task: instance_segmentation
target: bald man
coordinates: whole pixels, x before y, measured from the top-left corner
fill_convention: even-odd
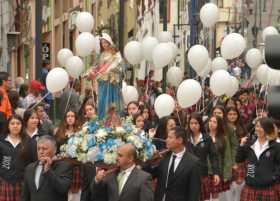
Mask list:
[[[93,180],[91,190],[92,190],[93,200],[100,201],[153,201],[153,194],[152,187],[151,183],[152,179],[151,175],[143,171],[136,168],[135,161],[137,154],[136,150],[134,146],[130,144],[126,144],[119,147],[117,153],[117,164],[119,169],[112,172],[107,172],[101,169],[97,169],[96,175]]]

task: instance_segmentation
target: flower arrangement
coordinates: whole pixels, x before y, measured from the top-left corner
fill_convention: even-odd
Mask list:
[[[93,162],[102,161],[106,164],[110,165],[116,163],[117,153],[117,148],[121,145],[127,143],[131,143],[136,147],[137,153],[137,160],[144,162],[152,158],[155,151],[155,147],[152,143],[150,139],[148,139],[143,131],[139,131],[131,122],[128,118],[121,126],[117,127],[104,127],[96,120],[86,123],[79,132],[72,134],[69,138],[66,144],[62,145],[60,149],[62,156],[72,158],[82,162],[92,161]]]

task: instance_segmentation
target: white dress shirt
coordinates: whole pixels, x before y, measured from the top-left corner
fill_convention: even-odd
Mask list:
[[[35,184],[38,190],[39,187],[40,177],[43,170],[43,165],[40,161],[37,167],[36,166],[35,175]]]
[[[174,172],[175,172],[180,162],[181,161],[184,154],[186,150],[184,147],[183,151],[180,152],[175,154],[176,153],[172,153],[171,157],[170,157],[168,169],[168,173],[169,175],[169,170],[172,163],[173,155],[176,155],[176,158],[174,164]]]
[[[37,127],[30,137],[33,138],[34,136],[38,135],[38,129]]]
[[[195,143],[193,137],[190,138],[192,144],[196,146],[198,144],[203,141],[203,135],[200,133],[197,143]]]
[[[259,160],[259,158],[263,152],[267,150],[269,147],[269,143],[266,139],[266,141],[262,146],[259,141],[260,140],[256,140],[256,141],[251,147],[254,151],[256,155],[258,160]]]
[[[131,173],[135,167],[135,165],[134,165],[129,168],[120,172],[119,174],[125,174],[123,176],[124,178],[122,180],[122,184],[120,188],[120,192],[122,192],[123,188],[127,181]]]

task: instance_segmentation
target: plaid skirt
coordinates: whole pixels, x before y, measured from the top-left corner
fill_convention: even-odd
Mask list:
[[[16,184],[11,184],[0,178],[0,201],[20,201],[21,193],[21,182],[17,182]]]
[[[209,200],[210,198],[210,177],[208,176],[203,176],[205,177],[201,177],[201,190],[200,197],[199,201]]]
[[[222,178],[221,179],[220,183],[218,185],[214,185],[214,181],[213,176],[212,174],[210,177],[210,193],[212,194],[216,194],[224,191],[224,182]]]
[[[255,189],[246,185],[245,185],[241,192],[240,201],[279,201],[277,194],[274,188],[272,187],[265,188],[261,189]]]
[[[236,166],[238,166],[237,169],[232,169],[232,180],[235,181],[240,180],[244,180],[246,175],[246,165],[245,163],[241,163]]]
[[[278,193],[278,195],[280,200],[280,183],[278,183],[274,185],[274,188],[277,193]]]
[[[70,191],[72,193],[78,193],[81,188],[81,170],[80,166],[75,166],[73,169],[73,177],[71,186]]]

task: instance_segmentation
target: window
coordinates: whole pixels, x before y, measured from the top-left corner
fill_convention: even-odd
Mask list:
[[[170,22],[170,0],[160,0],[159,3],[160,19],[161,22],[163,22],[163,18],[166,13],[167,17],[167,22]]]

